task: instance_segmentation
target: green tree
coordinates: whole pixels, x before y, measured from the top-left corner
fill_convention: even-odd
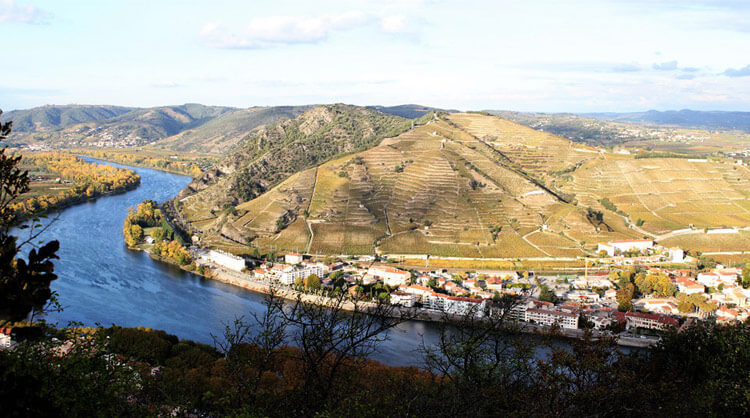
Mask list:
[[[164,229],[162,228],[155,228],[155,229],[151,231],[150,235],[154,240],[154,242],[160,242],[164,239],[165,233]]]
[[[43,309],[52,296],[50,287],[51,281],[57,278],[52,260],[59,258],[56,253],[59,248],[59,242],[55,240],[30,250],[27,260],[18,255],[24,246],[36,247],[35,243],[45,228],[41,226],[38,218],[31,215],[31,225],[21,227],[29,230],[28,239],[19,243],[18,238],[10,234],[11,229],[17,220],[11,205],[24,193],[30,190],[28,172],[18,168],[22,156],[13,156],[6,154],[7,147],[0,148],[0,320],[20,321],[36,310]],[[11,132],[11,121],[0,125],[0,142]]]
[[[433,288],[437,288],[438,286],[438,281],[435,277],[431,277],[428,279],[427,286]]]
[[[315,274],[310,274],[305,280],[305,288],[306,290],[315,291],[320,290],[322,286],[321,283],[321,279]]]
[[[750,285],[750,263],[746,263],[743,267],[742,269],[742,273],[739,279],[741,279],[740,284],[742,287],[747,289]]]

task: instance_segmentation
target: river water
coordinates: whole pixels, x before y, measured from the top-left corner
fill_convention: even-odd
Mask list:
[[[64,311],[47,315],[48,321],[64,326],[73,321],[89,326],[114,324],[125,327],[143,326],[164,330],[181,338],[213,344],[212,335],[221,335],[225,325],[241,315],[247,317],[254,312],[260,312],[264,309],[263,296],[186,272],[170,265],[154,261],[145,253],[127,249],[123,241],[122,226],[128,207],[134,206],[146,199],[164,201],[175,195],[191,181],[189,177],[143,168],[109,164],[134,170],[141,176],[141,185],[136,189],[119,195],[109,196],[65,209],[40,239],[45,240],[56,239],[60,241],[59,260],[54,264],[58,279],[52,282],[52,289],[57,292]],[[391,365],[421,365],[421,355],[416,351],[423,337],[429,342],[437,339],[437,325],[413,320],[388,333],[389,338],[372,357]]]

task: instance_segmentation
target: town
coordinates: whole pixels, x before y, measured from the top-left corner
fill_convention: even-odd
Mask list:
[[[249,260],[218,250],[194,250],[196,262],[209,267],[213,277],[251,290],[262,291],[272,285],[298,293],[328,295],[332,292],[346,292],[352,299],[384,302],[425,313],[427,317],[436,318],[443,313],[454,316],[473,315],[481,318],[502,295],[516,295],[519,301],[510,313],[510,318],[528,325],[533,329],[552,327],[571,337],[580,336],[583,329],[618,336],[622,345],[647,346],[657,342],[661,332],[697,321],[714,321],[721,323],[746,320],[749,315],[748,305],[750,272],[747,268],[725,267],[704,257],[697,259],[676,248],[662,248],[649,239],[599,243],[599,258],[591,261],[599,268],[581,273],[552,274],[530,271],[497,270],[449,271],[445,269],[404,269],[387,262],[378,262],[375,257],[319,258],[291,253],[268,260]]]

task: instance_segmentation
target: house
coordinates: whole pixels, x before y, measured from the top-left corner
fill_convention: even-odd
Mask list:
[[[599,294],[590,291],[580,290],[568,292],[565,296],[566,299],[571,301],[578,302],[599,302],[600,298]]]
[[[526,310],[526,322],[542,325],[549,326],[556,324],[565,329],[577,329],[579,316],[578,313],[566,310],[556,309],[531,308]]]
[[[237,271],[242,271],[245,267],[245,260],[241,257],[236,256],[232,254],[219,250],[210,250],[208,253],[208,260],[218,265]]]
[[[280,283],[288,285],[295,283],[298,278],[304,279],[313,274],[314,274],[322,278],[325,273],[324,269],[325,265],[321,263],[311,263],[301,268],[290,265],[284,264],[277,264],[271,269],[271,273],[275,276]]]
[[[472,314],[478,318],[483,317],[486,306],[486,300],[445,295],[443,294],[434,293],[426,298],[425,305],[426,309],[436,310],[455,315],[465,315]]]
[[[410,308],[414,306],[416,301],[416,297],[414,294],[398,291],[400,292],[394,292],[390,294],[390,303],[393,305],[399,305]]]
[[[669,299],[660,299],[655,298],[651,299],[643,299],[635,305],[643,308],[643,309],[651,312],[667,314],[675,314],[679,313],[677,306]]]
[[[269,272],[270,271],[265,268],[259,268],[253,270],[253,274],[256,279],[261,280],[265,279]]]
[[[290,254],[285,254],[285,263],[290,264],[298,264],[302,263],[303,259],[303,256],[299,254],[293,253],[288,253]]]
[[[737,320],[739,316],[739,311],[722,306],[721,306],[714,313],[718,321],[723,322],[729,322]]]
[[[417,285],[411,285],[407,286],[403,285],[399,287],[399,291],[415,295],[417,300],[417,301],[421,302],[428,296],[434,293],[432,289],[428,287]]]
[[[388,266],[373,266],[367,270],[367,275],[383,281],[387,286],[398,286],[407,283],[410,279],[411,275],[408,271],[404,271],[399,269]]]
[[[717,287],[720,281],[720,275],[716,273],[712,272],[706,273],[699,273],[697,279],[698,282],[708,287]]]
[[[697,294],[705,292],[705,285],[698,282],[689,278],[684,278],[680,277],[675,279],[674,283],[677,288],[679,292],[687,294]]]
[[[604,295],[606,299],[616,299],[617,291],[614,289],[610,289],[606,291]]]
[[[649,329],[664,330],[670,327],[675,327],[679,326],[678,320],[669,316],[661,314],[654,314],[635,312],[629,312],[625,314],[626,322],[626,329],[637,328],[644,328]]]
[[[485,282],[486,283],[486,287],[488,290],[495,291],[501,291],[503,288],[503,280],[500,278],[494,277],[490,277],[492,278],[487,278]]]
[[[621,240],[617,241],[612,241],[605,243],[598,243],[597,252],[605,251],[608,256],[612,257],[619,254],[630,251],[645,252],[645,251],[654,247],[654,242],[651,240]]]
[[[673,248],[669,249],[669,258],[670,262],[675,263],[683,263],[684,261],[684,252],[682,249],[678,248]]]

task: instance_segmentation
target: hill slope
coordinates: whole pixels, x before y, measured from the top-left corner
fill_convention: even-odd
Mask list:
[[[226,153],[260,126],[276,122],[283,118],[294,118],[311,107],[305,106],[262,107],[243,109],[195,104],[148,108],[131,108],[111,106],[47,106],[26,110],[14,111],[1,115],[0,120],[14,120],[14,129],[8,141],[13,144],[43,146],[51,148],[73,148],[88,147],[123,148],[147,146],[159,151],[182,152],[222,155]]]
[[[344,156],[293,174],[265,193],[255,193],[246,199],[233,193],[232,181],[211,181],[210,176],[194,183],[182,196],[182,213],[202,232],[206,242],[239,251],[248,238],[261,247],[322,253],[370,254],[374,252],[430,254],[479,257],[546,256],[573,256],[581,254],[578,242],[565,236],[564,231],[571,228],[595,235],[598,227],[587,220],[585,210],[566,202],[547,182],[542,164],[563,170],[599,155],[588,148],[496,118],[480,115],[452,114],[420,121],[415,128],[361,152]],[[499,149],[503,144],[519,142],[529,149]],[[225,163],[215,170],[217,177],[233,170]],[[630,236],[624,227],[603,236]],[[219,214],[221,198],[234,207]],[[538,231],[542,223],[555,233]],[[200,182],[212,183],[201,189]],[[549,146],[544,152],[541,141]],[[519,161],[510,160],[505,152]],[[533,165],[531,154],[537,155]]]
[[[180,196],[182,213],[208,244],[236,251],[248,251],[247,241],[261,248],[331,254],[425,254],[466,257],[572,257],[595,252],[596,242],[652,236],[672,240],[672,231],[694,225],[702,234],[703,228],[750,225],[750,170],[717,161],[670,158],[641,158],[598,150],[492,116],[471,113],[430,115],[416,122],[413,128],[354,154],[327,153],[327,158],[297,160],[273,147],[261,153],[256,143],[293,144],[291,154],[296,155],[341,126],[330,117],[331,108],[317,108],[295,119],[267,128],[247,142],[242,153],[231,156],[193,184]],[[313,120],[323,123],[289,143],[289,126],[305,126]],[[740,234],[733,240],[747,243],[747,236]],[[364,141],[362,147],[378,142]]]
[[[310,106],[280,106],[278,107],[265,107],[245,109],[239,109],[225,113],[199,126],[182,131],[174,135],[155,142],[151,144],[152,148],[181,152],[192,152],[216,154],[225,154],[244,139],[251,135],[253,131],[261,126],[274,123],[283,118],[293,119],[305,111],[310,109]]]
[[[0,117],[1,122],[13,121],[13,130],[14,134],[26,133],[34,131],[41,132],[55,130],[68,127],[77,124],[91,122],[98,122],[114,118],[134,110],[135,108],[115,106],[81,105],[50,105],[24,110],[16,110],[3,113]]]
[[[310,168],[343,154],[360,151],[372,147],[386,137],[396,135],[407,130],[411,125],[410,121],[395,116],[387,115],[366,108],[343,105],[317,106],[294,119],[286,119],[260,129],[217,165],[192,182],[178,197],[181,201],[182,212],[187,219],[196,222],[199,227],[220,231],[228,209],[256,197],[302,170]],[[284,222],[289,222],[291,217],[298,216],[296,212],[287,214]],[[233,234],[236,240],[247,238]]]

